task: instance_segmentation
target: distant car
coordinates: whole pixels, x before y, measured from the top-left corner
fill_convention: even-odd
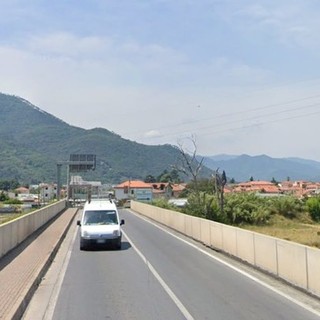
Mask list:
[[[131,200],[126,200],[123,205],[124,208],[131,208]]]
[[[116,205],[113,200],[106,200],[96,199],[85,203],[81,219],[76,222],[80,227],[80,250],[83,250],[90,246],[102,246],[110,244],[117,249],[121,249],[121,244],[122,232],[120,226],[124,224],[124,220],[120,220]]]

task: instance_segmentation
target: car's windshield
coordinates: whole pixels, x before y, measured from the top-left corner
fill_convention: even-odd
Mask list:
[[[109,211],[105,210],[87,210],[89,211],[85,211],[83,223],[85,225],[100,225],[117,224],[118,222],[117,216],[115,211],[113,210]]]

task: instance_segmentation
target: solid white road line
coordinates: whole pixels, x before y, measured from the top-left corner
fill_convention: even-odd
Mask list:
[[[145,221],[151,224],[175,238],[181,241],[197,250],[224,265],[248,278],[265,287],[295,304],[320,317],[320,312],[305,304],[297,300],[275,288],[244,271],[221,259],[215,256],[194,244],[186,240],[171,232],[165,228],[142,216],[130,210],[131,213]]]
[[[125,232],[122,229],[122,232],[129,242],[132,247],[138,254],[144,262],[151,272],[159,282],[164,289],[179,309],[185,317],[188,320],[194,320],[194,319],[187,309],[173,292],[170,288],[161,277],[154,267],[152,265],[142,253],[135,245]]]

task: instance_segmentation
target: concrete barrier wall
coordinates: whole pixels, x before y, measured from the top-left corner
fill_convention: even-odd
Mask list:
[[[308,286],[307,290],[314,294],[319,296],[320,290],[320,274],[319,270],[320,262],[320,250],[313,248],[308,247],[307,250],[307,268],[308,282]]]
[[[291,282],[296,285],[298,285],[306,290],[308,286],[307,281],[307,266],[306,247],[293,243],[282,241],[277,241],[277,251],[278,273],[279,277]]]
[[[0,225],[0,258],[8,252],[14,248],[23,241],[34,232],[41,227],[46,223],[53,218],[59,213],[66,208],[66,200],[62,200],[48,206],[32,212],[9,222]]]
[[[255,264],[255,250],[254,243],[255,245],[254,238],[254,234],[245,230],[240,229],[236,229],[236,256],[242,260],[243,260],[253,265]]]
[[[182,233],[211,247],[222,251],[281,278],[292,284],[320,297],[320,274],[319,270],[320,262],[320,250],[306,246],[234,227],[169,210],[156,207],[143,203],[132,201],[131,208],[135,211]]]
[[[222,248],[219,249],[221,249],[225,252],[226,252],[232,255],[237,256],[237,236],[236,229],[230,226],[224,225],[222,229]]]
[[[255,260],[255,266],[256,266],[269,272],[278,275],[277,252],[277,238],[270,237],[260,234],[254,234],[254,244],[255,252],[254,250]]]

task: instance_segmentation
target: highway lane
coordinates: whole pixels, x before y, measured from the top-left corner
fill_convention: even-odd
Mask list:
[[[129,235],[131,240],[147,258],[178,297],[195,319],[319,319],[319,316],[312,314],[253,280],[230,268],[191,246],[185,244],[152,225],[143,223],[133,215],[126,215],[127,225],[125,232]]]
[[[121,251],[109,249],[86,251],[79,251],[79,236],[78,234],[73,248],[71,258],[64,279],[53,316],[53,319],[141,319],[184,319],[182,314],[152,274],[147,266],[136,253],[128,242],[124,238]]]
[[[202,250],[200,245],[189,245],[141,218],[125,210],[120,210],[120,216],[125,219],[127,223],[123,226],[124,234],[122,251],[105,250],[79,251],[79,240],[77,230],[70,256],[57,301],[50,302],[54,304],[53,319],[189,319],[247,319],[291,319],[320,319],[318,315],[307,310],[251,278],[206,253],[211,250]]]

